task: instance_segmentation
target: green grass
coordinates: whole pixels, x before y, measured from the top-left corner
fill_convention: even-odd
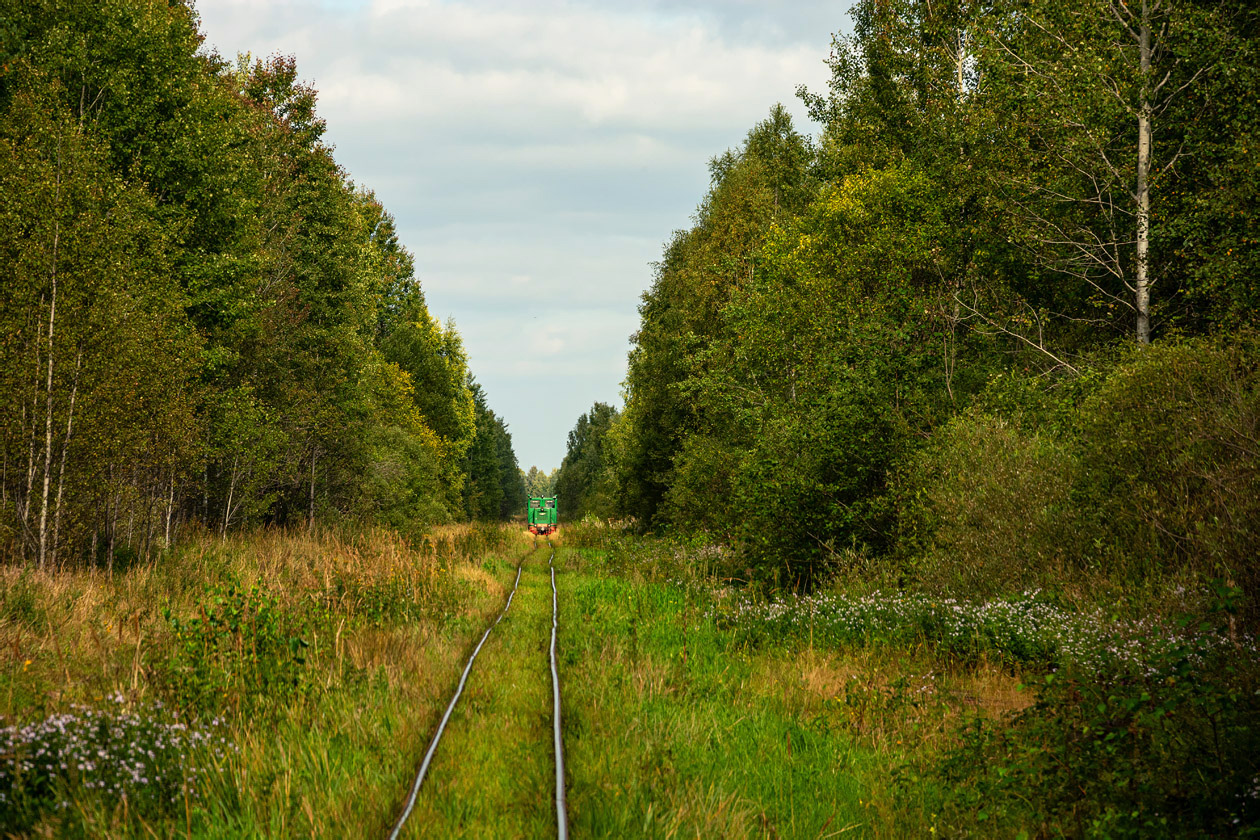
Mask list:
[[[736,647],[678,587],[563,570],[558,583],[562,605],[560,645],[570,784],[570,809],[575,835],[619,837],[819,837],[847,830],[857,837],[867,825],[861,768],[878,764],[873,754],[823,719],[803,717],[756,681],[762,654]]]
[[[519,587],[507,616],[494,629],[478,657],[462,697],[451,718],[404,832],[404,837],[534,838],[555,834],[553,797],[554,775],[548,645],[550,636],[551,598],[546,549],[543,545],[525,560]],[[414,773],[426,744],[411,755]]]
[[[822,632],[814,620],[792,618],[791,632],[770,632],[758,609],[732,610],[736,595],[719,574],[723,556],[707,548],[622,535],[591,547],[559,548],[560,655],[570,823],[574,837],[658,838],[1009,837],[1017,835],[1122,836],[1132,825],[1119,794],[1145,791],[1165,835],[1184,825],[1225,825],[1181,810],[1151,779],[1192,779],[1203,768],[1200,730],[1224,723],[1238,744],[1251,744],[1256,677],[1245,648],[1223,661],[1230,668],[1158,685],[1097,682],[1082,671],[1047,684],[1044,672],[990,650],[960,652],[929,633],[877,637]],[[268,534],[185,549],[164,567],[133,569],[110,580],[98,574],[31,575],[0,567],[0,712],[7,722],[27,722],[120,692],[129,711],[143,714],[157,700],[187,705],[184,718],[199,725],[220,714],[236,750],[213,761],[196,797],[143,810],[84,789],[68,776],[44,792],[20,824],[0,810],[0,836],[163,837],[384,836],[397,814],[473,644],[501,609],[519,558],[526,557],[518,595],[480,654],[409,820],[407,837],[549,837],[555,829],[548,650],[551,604],[546,550],[514,535],[506,541],[469,531],[450,556],[404,546],[393,538]],[[1235,756],[1231,782],[1203,781],[1230,819],[1251,820],[1256,797],[1229,798],[1252,783],[1254,759]],[[1062,764],[1069,782],[1090,784],[1092,801],[1078,796],[1055,775]],[[259,693],[273,667],[300,675]],[[1150,747],[1111,749],[1116,736]],[[245,616],[236,630],[214,616]]]

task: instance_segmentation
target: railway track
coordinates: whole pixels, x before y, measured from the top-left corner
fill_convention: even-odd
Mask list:
[[[454,693],[428,746],[409,792],[403,811],[391,828],[388,840],[397,840],[414,809],[423,784],[448,723],[463,693],[476,659],[493,631],[508,613],[518,589],[525,564],[523,559],[518,565],[513,586],[502,611],[487,627],[466,663]],[[555,765],[555,800],[557,835],[560,840],[568,840],[568,828],[561,716],[561,698],[556,650],[558,623],[558,596],[556,587],[554,562],[555,548],[548,539],[550,551],[548,562],[552,594],[552,616],[549,652],[553,705],[553,738]]]

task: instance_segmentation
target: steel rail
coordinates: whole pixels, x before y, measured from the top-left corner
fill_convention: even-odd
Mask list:
[[[389,840],[397,840],[403,826],[413,810],[420,788],[442,735],[452,713],[463,691],[474,662],[492,631],[507,613],[519,585],[524,561],[518,565],[516,578],[513,588],[502,611],[496,620],[488,627],[470,657],[464,669],[455,692],[429,745],[413,784],[404,810],[389,834]]]
[[[549,566],[553,599],[553,615],[550,648],[550,664],[553,693],[553,722],[556,782],[556,792],[555,796],[558,834],[559,840],[568,840],[568,827],[566,797],[564,777],[564,763],[561,716],[561,701],[556,652],[557,647],[558,603],[554,564],[555,550],[553,546]]]

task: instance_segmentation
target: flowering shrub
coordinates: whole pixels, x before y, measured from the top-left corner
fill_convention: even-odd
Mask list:
[[[941,653],[964,659],[986,656],[1018,663],[1054,667],[1070,665],[1092,671],[1147,671],[1160,656],[1189,644],[1189,655],[1198,659],[1210,651],[1232,644],[1223,634],[1204,634],[1188,640],[1179,633],[1155,621],[1114,620],[1101,610],[1072,611],[1041,597],[1038,591],[1029,591],[1017,598],[980,601],[963,601],[914,593],[876,593],[858,597],[824,594],[785,597],[762,603],[740,594],[719,602],[713,614],[717,622],[750,641],[795,638],[811,634],[816,641],[838,644],[931,644]],[[1242,645],[1254,655],[1256,651],[1255,639],[1246,639]]]
[[[114,695],[104,710],[75,706],[72,711],[20,726],[0,726],[0,811],[5,825],[20,830],[44,812],[64,810],[83,793],[102,797],[110,807],[125,800],[131,810],[150,812],[182,807],[185,795],[196,798],[200,782],[217,762],[235,749],[221,732],[221,723],[216,719],[203,728],[190,727],[167,712],[160,704],[128,711],[122,695]]]

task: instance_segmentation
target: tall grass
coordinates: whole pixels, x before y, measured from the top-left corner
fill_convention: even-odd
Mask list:
[[[89,568],[42,573],[0,565],[0,725],[29,726],[72,712],[114,706],[129,719],[157,721],[159,704],[176,721],[194,728],[219,717],[231,750],[202,757],[208,768],[188,797],[145,812],[136,810],[134,794],[83,788],[84,773],[72,762],[46,780],[50,796],[26,802],[26,830],[73,836],[147,836],[149,832],[228,836],[338,833],[387,822],[397,790],[403,789],[416,743],[422,741],[472,633],[501,601],[512,558],[531,549],[517,529],[465,525],[444,527],[410,541],[384,529],[261,530],[224,539],[198,535],[157,560],[110,573]],[[27,790],[8,776],[14,797]]]

